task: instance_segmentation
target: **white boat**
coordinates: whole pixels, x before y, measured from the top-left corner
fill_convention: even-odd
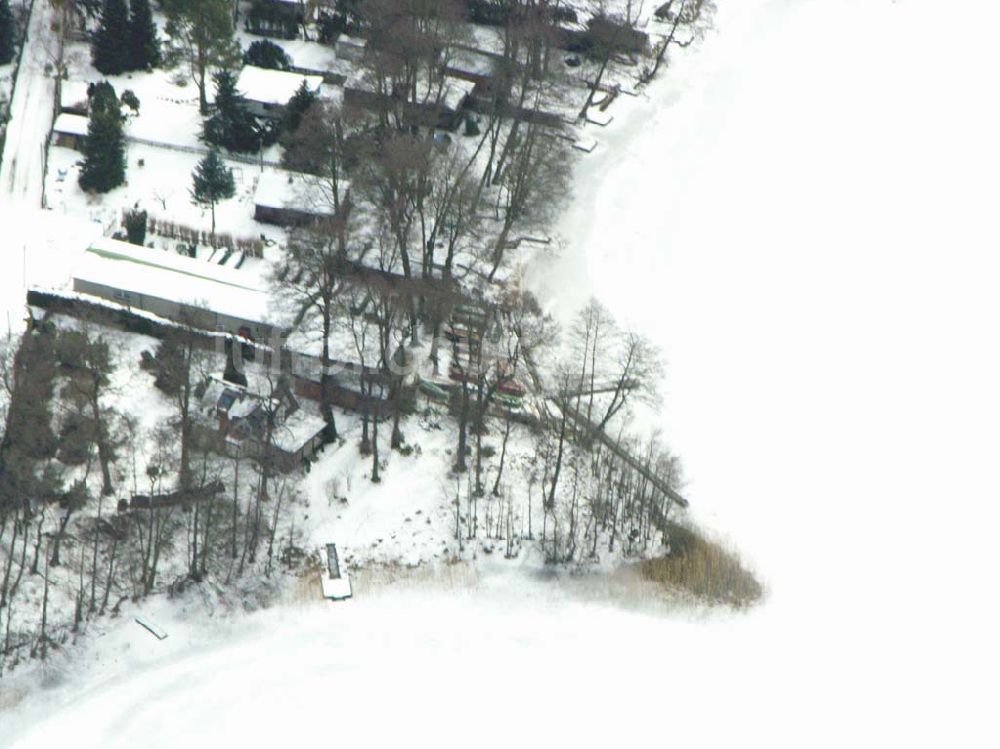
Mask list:
[[[352,597],[352,592],[350,580],[346,570],[342,570],[335,544],[329,543],[320,549],[320,555],[322,563],[321,576],[322,589],[324,597],[333,600],[342,600]]]

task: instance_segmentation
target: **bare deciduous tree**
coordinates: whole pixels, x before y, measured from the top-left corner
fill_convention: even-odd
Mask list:
[[[542,225],[552,218],[566,197],[569,175],[569,161],[566,143],[538,124],[531,123],[518,135],[512,137],[523,138],[513,148],[509,161],[500,175],[495,208],[500,227],[492,249],[491,268],[488,277],[491,281],[505,259],[513,228],[529,223]]]

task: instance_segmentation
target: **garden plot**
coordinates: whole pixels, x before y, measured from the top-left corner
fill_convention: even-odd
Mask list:
[[[147,211],[152,219],[195,228],[207,233],[211,227],[211,215],[208,207],[194,203],[191,197],[192,174],[203,155],[132,143],[127,145],[127,163],[126,184],[102,196],[92,196],[82,191],[77,183],[82,156],[79,152],[58,146],[50,149],[47,189],[50,207],[57,212],[81,215],[100,223],[109,233],[120,229],[122,210],[139,207]],[[226,159],[227,166],[232,168],[237,194],[231,199],[217,203],[216,210],[217,233],[241,238],[254,239],[263,235],[272,241],[284,241],[285,231],[279,227],[259,223],[254,218],[254,200],[258,181],[262,172],[261,167]]]

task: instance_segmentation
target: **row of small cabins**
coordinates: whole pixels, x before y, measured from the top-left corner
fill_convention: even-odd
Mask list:
[[[393,93],[380,93],[360,74],[358,64],[366,54],[367,44],[364,39],[341,35],[331,49],[312,42],[285,42],[308,63],[294,66],[288,71],[266,69],[248,65],[241,69],[237,84],[250,112],[262,118],[279,118],[282,108],[303,84],[317,95],[322,94],[324,85],[342,87],[343,102],[363,108],[379,108],[395,97]],[[499,72],[508,63],[499,54],[469,45],[455,43],[442,58],[441,72],[444,81],[440,95],[429,96],[426,102],[418,101],[408,104],[403,115],[415,124],[449,130],[457,129],[467,112],[489,113],[498,105],[505,116],[513,116],[556,127],[563,122],[562,116],[553,112],[540,111],[497,101],[493,87]],[[79,150],[87,132],[87,84],[81,81],[65,80],[60,82],[60,108],[53,129],[55,144]],[[644,50],[649,40],[644,32],[631,30],[627,49]],[[588,33],[585,27],[576,31],[564,29],[565,38],[559,45],[565,48],[573,48],[575,35]]]
[[[257,117],[275,119],[281,116],[283,108],[303,84],[315,94],[321,95],[324,85],[332,80],[343,86],[343,99],[346,104],[361,108],[377,108],[391,102],[393,96],[377,93],[364,77],[347,72],[340,74],[304,74],[300,72],[272,70],[248,65],[243,67],[237,81],[237,88],[244,98],[247,111]],[[433,96],[434,101],[409,103],[404,114],[414,124],[454,131],[462,121],[466,111],[481,111],[489,100],[485,96],[476,98],[478,83],[458,74],[446,74],[446,81],[439,96]],[[88,126],[86,88],[64,81],[63,86],[70,94],[61,97],[60,112],[53,125],[54,141],[56,145],[81,150]]]
[[[318,182],[298,173],[269,167],[261,172],[257,178],[254,193],[254,219],[259,222],[285,228],[305,225],[318,219],[332,217],[331,202]],[[84,116],[64,112],[57,118],[54,128],[54,143],[59,146],[81,150],[87,134],[88,119]]]
[[[266,69],[248,65],[243,67],[237,81],[237,88],[243,94],[248,111],[258,117],[275,119],[280,117],[283,108],[303,84],[317,96],[322,90],[324,76]],[[60,110],[52,127],[55,145],[81,150],[88,126],[88,84],[79,81],[67,80],[60,83]]]
[[[601,14],[591,16],[582,21],[580,14],[568,3],[556,3],[546,7],[522,8],[522,11],[535,12],[535,21],[548,24],[550,35],[557,47],[572,51],[586,47],[595,32],[603,38],[614,37],[621,52],[640,52],[649,45],[649,37],[645,32]],[[246,30],[252,33],[289,40],[298,36],[298,26],[319,22],[324,14],[317,3],[300,0],[253,0],[245,25]],[[465,0],[465,16],[470,23],[486,26],[503,26],[513,6],[486,0]],[[339,55],[347,47],[359,53],[364,51],[364,40],[342,34],[334,42]],[[658,20],[672,21],[674,0],[668,0],[657,7],[654,15]]]

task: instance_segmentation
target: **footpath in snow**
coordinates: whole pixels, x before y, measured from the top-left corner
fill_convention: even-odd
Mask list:
[[[27,36],[13,93],[0,170],[0,204],[7,206],[19,202],[26,208],[40,207],[42,203],[46,141],[51,128],[54,108],[54,84],[50,70],[58,54],[50,30],[54,17],[54,11],[49,0],[33,0],[28,25]]]

